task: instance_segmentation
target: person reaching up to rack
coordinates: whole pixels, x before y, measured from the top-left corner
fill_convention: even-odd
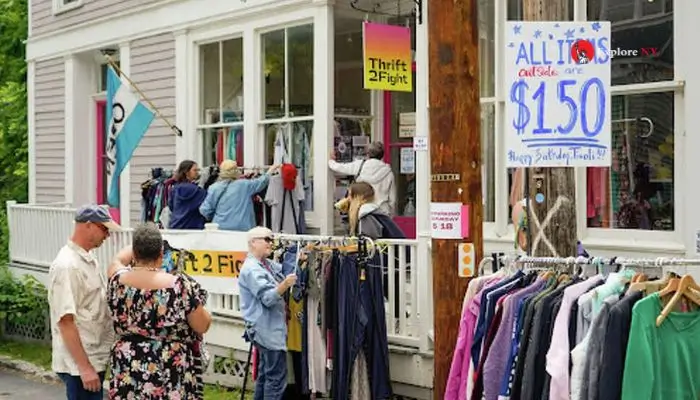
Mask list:
[[[205,221],[204,217],[200,214],[199,208],[206,196],[206,191],[195,183],[199,177],[200,168],[197,163],[191,160],[184,160],[179,165],[174,177],[175,183],[172,188],[172,192],[168,198],[168,206],[171,212],[170,221],[168,228],[173,229],[183,229],[200,230],[204,228]]]
[[[278,165],[270,167],[267,173],[252,179],[239,179],[240,172],[235,161],[231,160],[225,160],[220,164],[219,180],[209,187],[206,197],[199,210],[206,220],[210,220],[219,225],[219,229],[237,231],[247,231],[253,228],[256,224],[253,196],[262,191],[269,185],[270,175],[279,169]]]
[[[330,160],[328,164],[330,169],[339,175],[352,176],[356,182],[365,182],[371,185],[375,194],[374,201],[383,212],[390,216],[394,216],[395,212],[396,198],[396,189],[394,183],[394,176],[390,165],[382,161],[384,154],[384,146],[382,142],[372,142],[367,149],[367,158],[363,160],[357,160],[346,163],[339,163],[335,161],[335,152],[331,152]]]
[[[283,265],[268,258],[272,255],[273,231],[264,227],[255,227],[247,232],[249,252],[241,270],[238,282],[241,302],[241,311],[244,319],[247,338],[253,342],[258,354],[258,371],[254,399],[282,399],[287,385],[287,307],[285,299],[290,289],[297,282],[297,276],[293,272],[294,264]]]

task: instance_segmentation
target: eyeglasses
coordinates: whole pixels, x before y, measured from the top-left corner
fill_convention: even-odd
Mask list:
[[[108,234],[109,232],[109,228],[102,224],[98,223],[92,223],[96,226],[105,234]]]
[[[259,238],[261,239],[268,243],[271,243],[275,240],[271,237],[265,237],[263,238]]]

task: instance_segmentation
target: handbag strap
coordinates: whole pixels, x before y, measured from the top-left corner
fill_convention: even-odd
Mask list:
[[[363,167],[366,161],[366,160],[367,159],[363,160],[362,161],[359,168],[357,173],[353,178],[351,182],[352,183],[354,183],[360,175],[363,169]]]
[[[226,192],[229,186],[232,182],[232,180],[229,180],[221,193],[218,197],[213,208],[215,212],[221,199]]]

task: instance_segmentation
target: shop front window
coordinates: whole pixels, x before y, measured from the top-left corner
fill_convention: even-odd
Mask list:
[[[219,164],[226,159],[235,160],[239,166],[244,165],[243,150],[243,38],[234,38],[226,40],[200,45],[200,74],[201,78],[200,101],[202,108],[199,118],[198,130],[202,136],[204,154],[203,161],[204,165]]]
[[[646,84],[674,79],[673,35],[673,1],[652,1],[622,0],[615,2],[596,0],[588,0],[587,11],[589,20],[611,20],[612,81],[613,86],[620,87],[612,98],[612,166],[608,168],[586,168],[586,212],[587,227],[602,228],[672,231],[675,226],[674,213],[674,139],[675,135],[674,112],[674,92],[651,87],[640,94],[639,85],[634,90],[634,94],[626,94],[624,85],[635,84]]]
[[[305,195],[304,203],[306,212],[313,210],[313,99],[314,77],[313,73],[314,49],[313,24],[293,26],[261,34],[262,58],[262,117],[261,126],[264,143],[266,165],[281,163],[291,163],[296,166]]]

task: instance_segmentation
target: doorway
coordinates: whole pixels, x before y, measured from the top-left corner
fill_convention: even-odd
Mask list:
[[[396,188],[396,207],[394,221],[402,230],[408,239],[416,239],[415,200],[415,153],[413,149],[413,138],[415,134],[415,123],[416,95],[415,88],[410,92],[384,92],[383,105],[384,114],[383,139],[385,148],[384,161],[392,166]],[[415,61],[413,66],[413,83],[416,79]]]
[[[96,112],[96,161],[95,159],[97,184],[96,185],[96,198],[97,204],[107,204],[108,192],[107,183],[106,164],[107,160],[106,156],[107,134],[106,107],[106,100],[99,100],[95,102]],[[112,218],[115,222],[120,223],[120,212],[119,208],[110,207],[109,212]]]

